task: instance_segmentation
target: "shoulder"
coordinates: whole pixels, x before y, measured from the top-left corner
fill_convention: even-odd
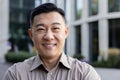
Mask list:
[[[68,55],[68,60],[71,67],[72,68],[80,69],[83,73],[84,72],[88,70],[93,70],[94,69],[89,63],[81,61],[75,58],[69,57]]]
[[[29,73],[31,65],[33,62],[35,58],[36,57],[31,57],[31,58],[24,60],[26,61],[16,63],[14,64],[10,67],[8,69],[5,73],[4,78],[3,80],[9,80],[7,79],[12,80],[16,80],[23,78],[27,79],[27,77]],[[23,80],[24,79],[22,79],[22,80]]]
[[[79,69],[79,66],[82,70],[84,67],[88,68],[86,67],[90,67],[92,66],[87,63],[79,60],[75,58],[73,58],[69,56],[67,56],[68,60],[69,63],[71,67],[78,67]]]
[[[71,67],[71,71],[75,74],[79,76],[82,76],[82,79],[87,80],[100,80],[100,76],[99,76],[94,67],[93,67],[89,64],[85,62],[83,62],[77,59],[70,57],[68,57],[68,60]]]
[[[10,68],[9,66],[8,71],[16,72],[16,71],[20,72],[18,71],[22,72],[20,71],[24,70],[22,71],[29,70],[32,64],[35,59],[36,56],[29,58],[23,61],[24,62],[20,62],[13,64]]]

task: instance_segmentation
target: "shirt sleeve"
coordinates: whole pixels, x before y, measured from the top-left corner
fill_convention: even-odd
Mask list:
[[[85,68],[84,73],[84,80],[101,80],[100,76],[99,75],[96,71],[91,65],[88,64],[84,66],[87,68]]]
[[[4,80],[17,80],[14,73],[12,71],[8,70],[7,70],[3,79]]]

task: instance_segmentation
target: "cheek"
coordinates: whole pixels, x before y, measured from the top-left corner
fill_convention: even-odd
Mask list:
[[[41,38],[40,35],[34,35],[33,40],[34,44],[35,42],[36,44],[41,42]]]
[[[57,34],[56,37],[60,42],[64,41],[65,39],[65,34]]]

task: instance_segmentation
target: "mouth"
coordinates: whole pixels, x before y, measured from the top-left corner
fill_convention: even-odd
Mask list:
[[[50,49],[51,49],[57,45],[57,43],[44,43],[42,44],[45,48]]]

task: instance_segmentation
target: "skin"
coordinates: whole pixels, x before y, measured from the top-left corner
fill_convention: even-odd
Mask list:
[[[53,69],[56,65],[63,51],[63,49],[65,42],[66,37],[67,39],[68,33],[68,27],[66,26],[64,18],[57,12],[50,12],[48,13],[44,13],[37,15],[34,17],[32,27],[28,30],[30,37],[32,40],[40,56],[41,60],[42,60],[45,67],[49,70]]]

